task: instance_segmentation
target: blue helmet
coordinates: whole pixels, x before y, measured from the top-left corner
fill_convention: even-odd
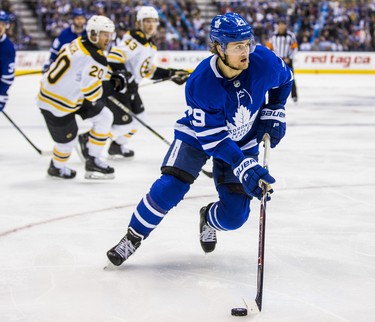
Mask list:
[[[2,22],[9,23],[9,15],[4,11],[0,10],[0,21]]]
[[[218,42],[223,50],[226,50],[226,45],[230,42],[235,42],[247,40],[250,40],[250,52],[253,52],[255,49],[255,42],[251,26],[247,22],[240,14],[229,12],[223,15],[218,15],[214,17],[211,23],[210,30],[210,38],[212,42]]]
[[[85,16],[85,11],[81,8],[74,8],[72,11],[72,17],[74,18],[80,16]]]

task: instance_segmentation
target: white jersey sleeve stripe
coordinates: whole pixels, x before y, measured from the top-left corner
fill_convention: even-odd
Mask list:
[[[103,91],[102,87],[97,87],[99,88],[95,89],[96,90],[87,94],[84,94],[85,98],[90,101],[95,101],[101,97],[103,93]]]
[[[83,100],[81,99],[78,100],[74,102],[69,100],[66,98],[59,95],[53,93],[45,89],[43,85],[41,85],[41,87],[40,91],[43,97],[49,98],[63,106],[70,108],[72,108],[76,106],[77,104],[81,104]]]
[[[227,131],[229,129],[225,126],[222,127],[216,128],[215,128],[196,133],[197,137],[203,137],[208,136],[219,133],[223,131]]]
[[[46,103],[52,106],[58,110],[65,113],[71,113],[77,111],[81,106],[82,105],[78,105],[74,108],[67,108],[59,104],[47,97],[43,97],[40,92],[38,95],[38,99],[41,101]]]
[[[82,88],[81,90],[83,94],[84,92],[84,94],[92,91],[95,90],[101,86],[102,84],[101,85],[101,80],[99,80],[89,86],[85,88]]]

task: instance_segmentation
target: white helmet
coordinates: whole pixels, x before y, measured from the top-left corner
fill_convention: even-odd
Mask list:
[[[143,22],[144,19],[149,18],[159,19],[159,16],[157,11],[154,7],[150,6],[142,6],[138,11],[137,13],[136,20],[142,22]]]
[[[89,40],[93,43],[97,43],[99,39],[98,38],[100,32],[108,32],[112,33],[115,31],[115,27],[113,22],[107,17],[104,16],[94,15],[87,22],[86,29]],[[97,40],[93,41],[91,38],[92,35],[97,36]]]

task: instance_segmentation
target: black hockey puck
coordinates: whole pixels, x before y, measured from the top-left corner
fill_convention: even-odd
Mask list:
[[[247,316],[247,309],[245,308],[232,308],[231,313],[232,316]]]

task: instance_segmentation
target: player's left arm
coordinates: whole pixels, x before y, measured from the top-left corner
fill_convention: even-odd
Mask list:
[[[103,87],[103,82],[109,81],[110,77],[108,71],[107,66],[100,64],[93,60],[90,60],[86,62],[84,69],[83,67],[82,75],[81,84],[80,82],[81,91],[85,99],[93,103],[97,101],[102,98],[104,92]]]

